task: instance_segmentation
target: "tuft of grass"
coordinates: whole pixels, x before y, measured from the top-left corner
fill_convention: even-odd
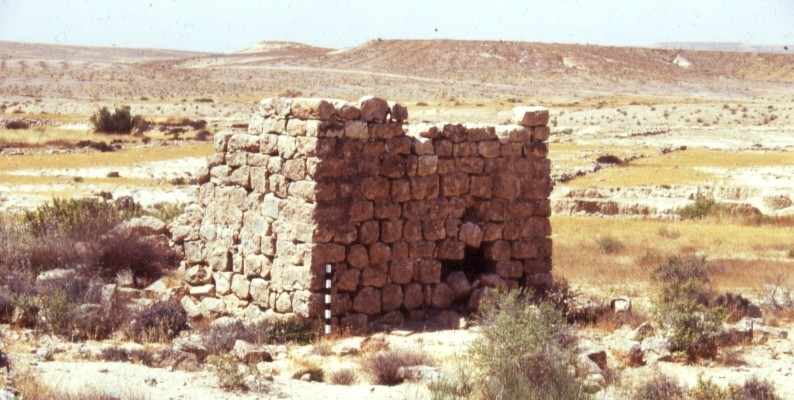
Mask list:
[[[271,339],[271,335],[268,322],[264,320],[259,322],[251,323],[246,323],[240,320],[236,320],[226,324],[211,325],[202,335],[202,342],[211,354],[223,354],[233,349],[236,340],[242,340],[256,344],[262,344],[269,343]]]
[[[415,350],[398,349],[377,352],[369,355],[362,360],[362,366],[364,371],[370,375],[375,384],[392,386],[402,383],[403,379],[398,376],[398,371],[400,367],[404,367],[431,364],[430,358],[425,354]]]
[[[105,361],[114,362],[128,362],[151,366],[153,361],[151,352],[141,349],[135,349],[131,350],[116,346],[111,346],[103,349],[100,355],[100,358]]]
[[[657,374],[646,382],[635,389],[632,400],[686,400],[686,391],[678,382],[671,378],[661,374]]]
[[[344,368],[333,371],[329,377],[329,382],[335,385],[343,385],[348,386],[353,384],[357,381],[357,377],[355,371],[350,368]]]
[[[83,388],[78,392],[66,392],[43,382],[37,375],[30,373],[18,374],[18,378],[14,381],[16,389],[19,391],[19,398],[30,400],[112,400],[121,398],[132,400],[142,400],[147,397],[135,390],[130,390],[120,393],[111,389],[103,389],[92,387],[87,387]]]
[[[309,381],[314,382],[324,382],[324,373],[322,369],[318,366],[314,366],[312,367],[308,367],[299,369],[292,375],[292,379],[301,379],[304,375],[309,374]]]
[[[618,253],[624,250],[625,246],[621,240],[613,236],[609,235],[604,235],[596,238],[596,242],[601,249],[605,254],[613,254]]]

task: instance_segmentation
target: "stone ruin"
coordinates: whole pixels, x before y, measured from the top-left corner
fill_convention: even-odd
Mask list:
[[[262,100],[245,133],[218,133],[214,141],[215,152],[200,175],[199,203],[190,206],[174,229],[174,238],[184,255],[183,266],[190,289],[181,302],[190,315],[214,318],[229,313],[269,312],[321,319],[324,311],[325,265],[332,264],[332,323],[357,326],[387,315],[421,320],[441,310],[475,310],[484,287],[541,287],[551,283],[550,194],[552,187],[547,141],[549,112],[541,107],[518,107],[513,110],[516,125],[436,123],[408,123],[407,107],[369,96],[357,103],[323,99],[276,98]]]

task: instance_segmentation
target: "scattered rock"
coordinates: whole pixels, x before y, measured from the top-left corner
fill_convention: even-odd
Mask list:
[[[52,351],[48,349],[43,347],[37,349],[35,355],[37,361],[42,362],[52,361],[53,360],[53,356]]]
[[[438,379],[439,375],[437,367],[422,365],[417,366],[404,366],[399,368],[397,372],[397,377],[401,379],[413,381],[433,381]]]
[[[165,232],[166,225],[163,221],[151,216],[142,216],[142,217],[130,219],[123,222],[118,225],[111,230],[109,234],[116,235],[124,231],[141,236],[148,236],[161,234]]]
[[[173,341],[173,345],[172,347],[174,351],[185,352],[195,354],[200,362],[208,355],[208,350],[206,347],[199,343],[185,339],[178,338]]]
[[[619,338],[610,344],[610,349],[615,357],[623,361],[627,366],[636,367],[644,365],[644,356],[640,342],[625,338]]]
[[[607,387],[606,381],[603,375],[599,373],[589,375],[584,379],[582,383],[584,391],[588,393],[595,393],[600,391]]]
[[[149,386],[155,387],[158,383],[155,377],[147,376],[144,378],[144,382]]]
[[[270,353],[262,347],[242,340],[236,340],[233,349],[239,359],[247,363],[254,363],[264,361],[272,361],[273,359]]]
[[[666,362],[672,360],[672,352],[670,351],[671,343],[671,338],[647,337],[641,343],[641,348],[644,354],[646,362],[650,365],[655,365],[660,361]]]
[[[39,274],[36,279],[36,284],[41,286],[53,281],[61,281],[72,280],[77,277],[77,272],[73,269],[69,269],[57,268],[51,270],[45,271]]]
[[[628,312],[632,310],[632,306],[631,300],[627,297],[620,297],[611,300],[610,305],[611,309],[616,313],[623,312]]]
[[[130,269],[123,269],[118,272],[116,276],[116,283],[119,287],[124,288],[131,288],[135,286],[134,272]]]
[[[654,335],[654,329],[652,325],[648,322],[644,322],[631,332],[628,337],[631,340],[637,341],[641,341],[647,337]]]
[[[588,358],[597,364],[600,370],[605,370],[607,367],[607,355],[606,351],[603,347],[595,345],[588,345],[580,350],[580,354],[586,355]]]

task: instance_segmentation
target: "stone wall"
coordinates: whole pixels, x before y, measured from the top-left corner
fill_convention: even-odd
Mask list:
[[[548,111],[540,107],[517,107],[514,111],[516,125],[492,126],[479,124],[409,123],[407,107],[368,96],[356,104],[338,100],[277,98],[263,100],[246,133],[218,133],[215,139],[215,150],[201,179],[198,204],[190,207],[183,218],[182,232],[173,236],[184,249],[187,281],[193,286],[182,302],[191,313],[214,317],[227,312],[268,310],[314,318],[322,315],[326,264],[332,264],[333,321],[358,325],[388,312],[421,319],[429,310],[475,309],[483,287],[543,286],[551,282],[550,197],[552,186],[548,153]]]

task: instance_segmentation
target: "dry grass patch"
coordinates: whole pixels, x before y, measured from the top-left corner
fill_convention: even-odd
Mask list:
[[[176,146],[141,148],[136,148],[117,151],[111,153],[45,154],[40,154],[25,156],[21,155],[4,157],[0,165],[0,171],[10,171],[24,169],[53,169],[76,168],[89,168],[99,165],[106,166],[131,166],[142,162],[167,160],[191,157],[204,157],[215,153],[211,142]]]
[[[666,260],[668,255],[703,254],[712,259],[730,259],[735,261],[717,263],[724,266],[715,271],[714,281],[718,288],[727,289],[760,287],[766,277],[790,270],[792,263],[780,256],[780,248],[790,242],[793,228],[781,226],[748,226],[739,222],[702,220],[698,221],[678,221],[619,219],[579,216],[555,216],[551,218],[554,235],[554,272],[574,284],[601,286],[639,285],[638,290],[646,286],[653,267]],[[606,253],[594,238],[611,236],[623,244],[623,249],[617,253]],[[675,238],[658,234],[664,232],[676,232]]]
[[[794,166],[794,158],[787,153],[781,152],[770,152],[752,151],[732,152],[702,149],[690,149],[683,152],[676,152],[654,157],[650,157],[634,161],[629,166],[605,169],[571,181],[567,184],[574,187],[619,187],[649,185],[674,185],[689,184],[718,179],[716,175],[698,170],[698,168],[721,168],[725,169],[784,166]]]

